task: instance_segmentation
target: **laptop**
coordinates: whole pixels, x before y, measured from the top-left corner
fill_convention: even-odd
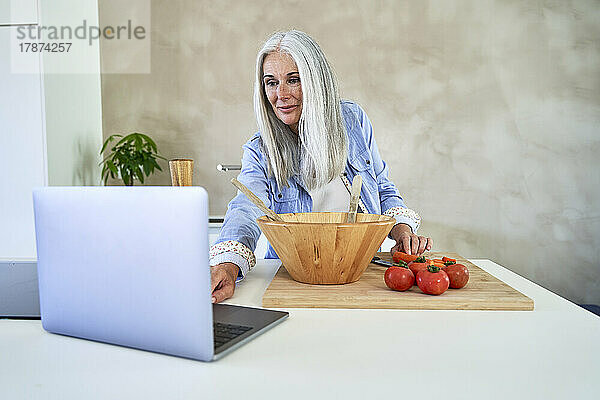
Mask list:
[[[46,187],[33,190],[40,308],[43,328],[49,332],[204,361],[216,360],[289,317],[287,312],[211,303],[208,230],[208,194],[202,187]]]

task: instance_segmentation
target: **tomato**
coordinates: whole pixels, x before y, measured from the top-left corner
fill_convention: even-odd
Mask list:
[[[427,269],[419,272],[416,279],[418,286],[424,294],[439,295],[445,292],[448,288],[450,284],[450,281],[447,274],[434,265],[429,265]]]
[[[469,273],[467,267],[461,264],[451,264],[446,267],[445,271],[449,278],[450,282],[450,288],[454,288],[458,289],[464,287],[467,283],[469,279]]]
[[[429,265],[430,261],[425,258],[424,256],[420,256],[413,261],[408,264],[409,269],[413,272],[414,276],[416,277],[421,270],[423,270],[427,269],[428,264]]]
[[[394,252],[393,257],[393,261],[396,263],[400,261],[404,261],[408,263],[409,263],[415,260],[418,256],[416,255],[409,255],[403,252]]]
[[[384,275],[384,280],[387,286],[391,289],[399,291],[404,291],[408,289],[413,286],[415,278],[411,270],[407,268],[406,263],[400,263],[399,266],[389,267],[386,271]]]
[[[456,260],[451,258],[445,257],[446,256],[442,257],[442,261],[445,263],[447,262],[456,263]]]

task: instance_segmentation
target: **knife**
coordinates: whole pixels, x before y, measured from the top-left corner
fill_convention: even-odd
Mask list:
[[[397,264],[384,260],[376,256],[372,259],[371,263],[379,265],[388,267],[397,266]]]

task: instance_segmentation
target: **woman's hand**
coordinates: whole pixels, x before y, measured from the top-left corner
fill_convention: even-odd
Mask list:
[[[235,288],[235,284],[239,271],[239,267],[232,263],[222,263],[212,267],[211,269],[212,303],[217,303],[233,296]]]
[[[391,254],[397,251],[401,251],[407,254],[421,255],[425,251],[431,250],[432,244],[432,239],[427,237],[417,235],[412,233],[412,229],[406,224],[399,223],[392,228],[391,234],[392,238],[396,241],[396,245],[392,247]]]

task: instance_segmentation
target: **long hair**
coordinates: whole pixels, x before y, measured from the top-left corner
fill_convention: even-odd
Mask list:
[[[279,187],[287,186],[288,178],[298,174],[307,189],[312,190],[323,186],[341,174],[346,166],[348,146],[348,142],[342,116],[338,88],[334,73],[317,43],[304,32],[293,30],[275,33],[265,43],[257,56],[254,95],[254,108],[258,126],[263,142],[263,150],[266,156],[269,172],[276,180]],[[263,62],[267,55],[277,51],[287,53],[294,59],[298,68],[303,96],[302,111],[298,126],[298,135],[276,116],[267,98],[263,82]]]

